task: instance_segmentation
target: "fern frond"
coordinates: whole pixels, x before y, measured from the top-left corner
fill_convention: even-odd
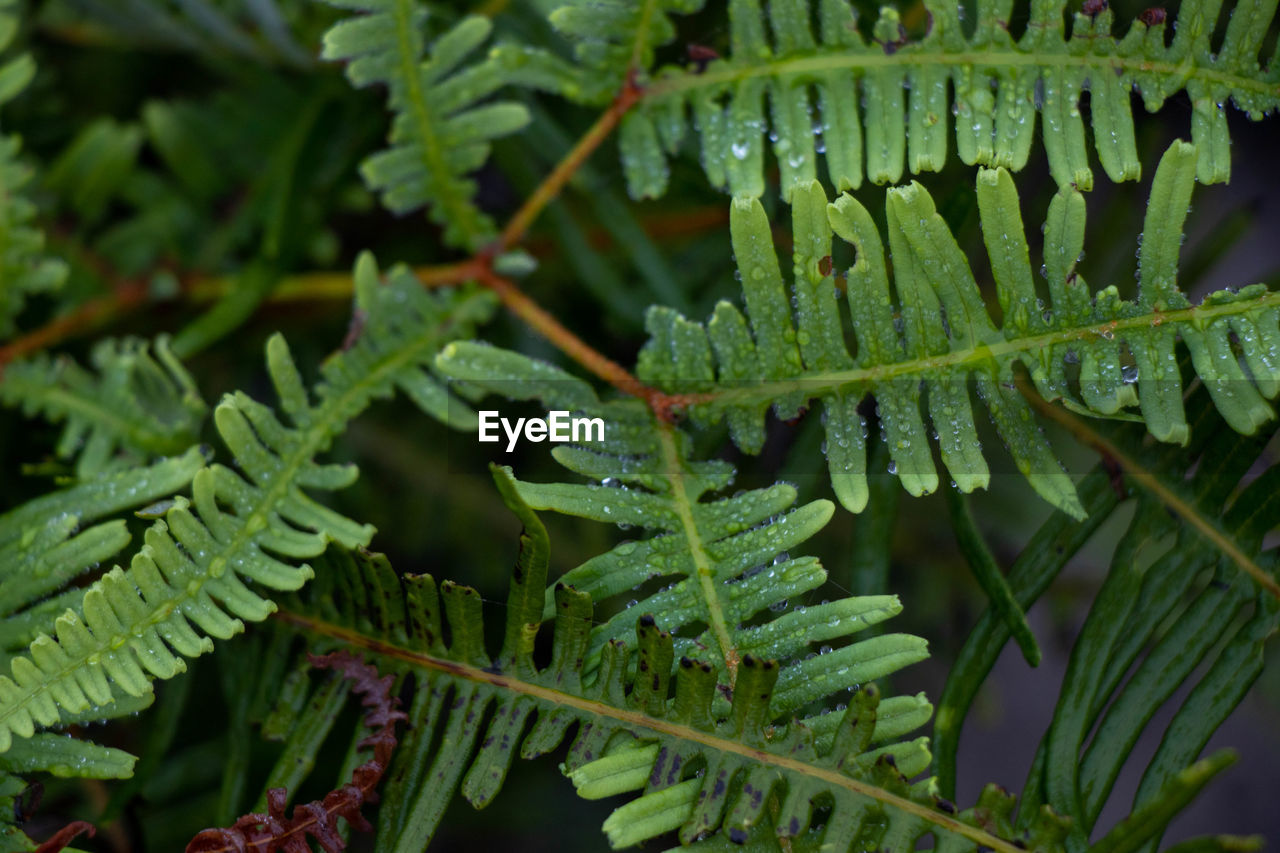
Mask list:
[[[360,650],[413,686],[409,729],[384,792],[376,842],[379,850],[417,851],[427,844],[456,789],[479,808],[493,801],[517,752],[528,759],[555,750],[576,723],[564,768],[583,796],[593,798],[643,791],[609,818],[604,828],[614,846],[625,846],[679,830],[683,842],[710,849],[746,844],[755,849],[808,850],[913,849],[916,841],[931,834],[941,850],[1062,851],[1068,823],[1046,808],[1022,809],[1032,827],[1021,829],[1014,822],[1015,797],[990,785],[974,807],[961,812],[935,794],[931,779],[913,783],[912,743],[893,743],[919,723],[903,723],[871,683],[854,692],[851,707],[828,714],[834,723],[821,728],[772,711],[778,666],[750,655],[743,658],[732,697],[718,712],[716,673],[705,663],[676,657],[672,637],[648,614],[637,619],[635,643],[609,642],[593,678],[582,670],[592,624],[590,596],[562,583],[556,586],[553,642],[547,666],[534,661],[549,543],[537,516],[519,500],[519,485],[501,468],[494,477],[525,526],[507,603],[505,641],[495,658],[485,649],[480,600],[474,590],[413,573],[397,574],[382,556],[330,548],[324,570],[304,595],[285,603],[278,620],[306,633],[308,644]],[[1230,760],[1219,755],[1181,773],[1162,790],[1161,810],[1190,798]],[[1168,820],[1149,809],[1122,823],[1106,840],[1109,845],[1139,845]]]
[[[1084,513],[1074,490],[1015,385],[1014,365],[1025,365],[1041,394],[1079,411],[1116,418],[1135,404],[1154,437],[1184,444],[1188,436],[1175,348],[1180,340],[1223,417],[1238,432],[1249,434],[1274,415],[1266,399],[1280,393],[1280,297],[1262,285],[1215,293],[1195,307],[1176,286],[1177,259],[1196,160],[1195,147],[1178,142],[1167,151],[1154,178],[1139,258],[1139,291],[1135,300],[1122,300],[1113,286],[1092,293],[1074,267],[1082,248],[1084,200],[1075,189],[1061,190],[1052,202],[1046,227],[1045,265],[1050,300],[1043,304],[1033,282],[1017,194],[1005,170],[981,171],[976,189],[984,236],[1003,316],[1002,329],[992,320],[966,259],[926,191],[918,184],[890,190],[887,202],[888,239],[894,263],[892,291],[881,239],[867,210],[848,194],[831,205],[817,183],[797,189],[794,198],[794,320],[762,206],[754,200],[734,201],[731,214],[732,241],[743,284],[747,314],[722,301],[704,326],[663,308],[651,309],[647,323],[652,338],[640,355],[637,376],[668,392],[688,395],[694,420],[703,424],[726,418],[737,446],[754,454],[763,443],[765,411],[772,405],[780,418],[794,418],[812,398],[823,401],[829,471],[836,495],[849,510],[859,512],[867,503],[865,425],[856,407],[867,394],[874,395],[897,476],[913,496],[935,491],[939,482],[920,405],[926,402],[944,463],[962,492],[985,488],[991,476],[976,432],[968,385],[975,385],[1018,468],[1046,501],[1076,517]],[[832,231],[857,251],[845,282],[856,346],[845,343],[837,285],[830,262]]]
[[[31,169],[19,161],[20,141],[15,136],[0,136],[0,340],[14,332],[14,319],[22,309],[28,296],[57,289],[66,277],[67,268],[64,262],[43,255],[44,239],[42,232],[30,225],[35,213],[35,206],[21,194],[32,177]],[[0,107],[23,91],[35,74],[35,63],[29,54],[24,53],[0,62]],[[0,0],[0,52],[9,47],[18,29],[18,19],[14,9],[18,0]]]
[[[1031,801],[1046,801],[1075,820],[1077,842],[1090,833],[1136,740],[1175,690],[1191,691],[1165,730],[1161,745],[1147,765],[1134,804],[1137,809],[1157,804],[1161,787],[1194,762],[1212,734],[1238,704],[1261,671],[1264,646],[1280,626],[1280,607],[1273,596],[1245,580],[1241,559],[1257,563],[1274,578],[1277,567],[1275,547],[1263,548],[1263,536],[1280,522],[1275,487],[1280,471],[1276,465],[1256,470],[1276,427],[1246,437],[1225,429],[1202,388],[1187,403],[1194,416],[1188,450],[1143,443],[1144,431],[1132,425],[1090,423],[1068,416],[1113,458],[1135,473],[1126,480],[1126,493],[1136,498],[1136,511],[1117,547],[1106,580],[1077,641],[1053,721],[1029,780],[1027,795]],[[1122,501],[1109,472],[1101,466],[1082,481],[1079,490],[1091,515],[1083,522],[1059,514],[1044,524],[1008,575],[1019,605],[1028,608]],[[979,687],[1010,634],[1002,617],[988,612],[979,621],[961,651],[941,699],[935,731],[941,789],[953,791],[958,730]]]
[[[711,183],[741,197],[763,194],[765,135],[772,139],[784,196],[816,179],[819,154],[837,191],[858,188],[865,174],[873,183],[896,183],[908,168],[914,173],[940,170],[948,160],[948,115],[954,115],[956,151],[962,162],[1017,171],[1027,163],[1039,113],[1050,169],[1059,186],[1089,190],[1093,182],[1081,109],[1082,94],[1087,91],[1095,149],[1104,170],[1113,181],[1136,179],[1140,173],[1129,94],[1136,89],[1148,111],[1157,111],[1168,98],[1185,89],[1192,105],[1191,136],[1200,153],[1195,172],[1202,183],[1225,182],[1231,173],[1226,107],[1229,100],[1255,120],[1280,106],[1280,63],[1273,57],[1264,71],[1258,56],[1276,9],[1268,0],[1242,0],[1234,6],[1216,52],[1219,0],[1191,0],[1179,6],[1176,22],[1132,23],[1123,37],[1113,35],[1113,12],[1104,5],[1096,15],[1075,12],[1067,36],[1062,0],[1028,3],[1030,17],[1024,34],[1015,42],[1006,26],[1015,13],[1013,0],[983,0],[977,4],[973,33],[967,36],[954,1],[925,0],[930,30],[918,41],[907,40],[896,9],[883,7],[868,42],[859,31],[855,12],[848,0],[769,0],[767,19],[759,0],[730,2],[730,53],[702,68],[669,68],[657,74],[638,107],[626,118],[621,138],[622,156],[633,196],[661,196],[667,185],[666,159],[683,144],[690,111],[701,142],[702,162]],[[1164,45],[1167,26],[1177,29],[1171,44]]]
[[[469,250],[476,250],[496,234],[492,222],[474,203],[476,188],[469,175],[487,160],[491,141],[519,130],[530,120],[525,106],[512,102],[479,103],[507,83],[506,71],[491,58],[466,66],[467,57],[486,41],[493,25],[481,16],[466,17],[427,48],[425,30],[428,9],[416,0],[325,0],[361,14],[337,24],[324,35],[323,59],[348,61],[346,74],[357,88],[379,82],[388,88],[388,105],[394,116],[388,141],[391,147],[364,160],[362,176],[390,210],[401,215],[427,205],[431,218],[444,229],[444,242]]]
[[[636,400],[601,403],[587,384],[553,367],[516,354],[469,342],[456,342],[445,348],[437,362],[450,376],[515,399],[538,399],[550,409],[572,409],[604,420],[604,443],[556,446],[552,455],[569,470],[597,481],[600,485],[518,483],[521,498],[533,507],[655,532],[644,541],[624,543],[568,572],[562,581],[601,602],[652,582],[669,583],[593,629],[583,667],[593,673],[607,645],[630,637],[636,613],[663,614],[663,628],[680,636],[673,641],[677,655],[711,662],[727,690],[740,663],[748,655],[782,662],[770,712],[788,715],[927,657],[925,641],[905,634],[886,634],[844,646],[851,636],[902,611],[896,596],[866,596],[787,610],[788,602],[822,586],[828,575],[815,558],[791,558],[786,552],[811,537],[827,523],[835,507],[824,499],[793,509],[797,489],[785,483],[715,499],[733,478],[734,468],[723,460],[692,460],[689,436],[663,422]],[[890,700],[921,725],[930,711],[922,696]],[[548,597],[543,615],[552,616],[555,603]]]
[[[64,460],[76,459],[76,475],[82,479],[137,457],[144,458],[175,453],[195,443],[207,409],[190,375],[170,351],[167,336],[161,336],[152,344],[137,339],[105,340],[95,347],[91,357],[96,375],[65,356],[52,357],[44,354],[8,365],[0,376],[0,404],[21,408],[26,417],[42,416],[54,422],[65,422],[56,452]]]
[[[1212,733],[1241,699],[1261,669],[1264,643],[1280,628],[1280,607],[1269,593],[1258,593],[1213,541],[1184,526],[1172,525],[1161,499],[1151,493],[1140,495],[1137,513],[1116,549],[1111,569],[1077,641],[1045,747],[1050,766],[1043,779],[1044,798],[1055,806],[1070,807],[1082,835],[1095,823],[1125,760],[1154,714],[1182,683],[1191,684],[1193,700],[1182,704],[1144,775],[1134,805],[1152,804],[1162,783],[1196,757]],[[1240,437],[1224,430],[1207,442],[1205,457],[1218,463],[1173,487],[1194,500],[1198,511],[1208,516],[1244,554],[1259,554],[1264,535],[1280,522],[1280,508],[1275,497],[1280,470],[1274,466],[1241,488],[1251,463],[1263,452],[1267,437]],[[1274,547],[1257,558],[1274,578],[1278,564]],[[1192,676],[1205,660],[1211,664],[1198,680]],[[1057,763],[1066,753],[1073,757],[1069,767]],[[1096,730],[1086,749],[1087,731]],[[1136,670],[1132,663],[1146,651]],[[1174,480],[1168,470],[1160,478]]]
[[[892,743],[920,723],[904,724],[870,682],[859,689],[848,712],[831,712],[832,724],[818,730],[773,710],[778,664],[747,654],[741,660],[731,702],[716,713],[717,675],[708,663],[677,657],[671,636],[649,615],[638,618],[634,651],[615,639],[604,647],[594,678],[584,675],[581,664],[591,638],[590,596],[562,583],[554,589],[554,633],[550,664],[541,667],[532,656],[542,616],[548,544],[544,527],[519,497],[520,486],[501,468],[494,477],[524,525],[521,554],[511,580],[504,645],[495,658],[484,647],[479,598],[473,590],[423,575],[395,573],[382,556],[329,551],[330,564],[299,602],[286,604],[280,619],[305,631],[317,642],[359,649],[377,658],[380,669],[412,676],[411,726],[395,762],[379,819],[378,849],[405,851],[423,849],[456,789],[479,808],[494,799],[516,754],[530,759],[554,750],[577,723],[564,768],[584,796],[599,797],[645,788],[649,792],[613,816],[605,829],[617,847],[679,828],[687,839],[722,829],[737,840],[766,818],[766,809],[782,802],[779,835],[854,841],[847,830],[865,819],[884,821],[893,837],[909,838],[937,831],[957,850],[1016,849],[998,834],[1008,827],[1013,800],[991,792],[1006,817],[986,821],[982,830],[974,814],[956,815],[932,794],[929,782],[908,783],[922,768],[915,743]],[[1065,829],[1047,810],[1035,835],[1052,851]],[[838,805],[826,824],[810,827],[817,805],[830,796]],[[445,615],[451,640],[445,643]]]
[[[228,395],[214,412],[217,427],[240,471],[215,463],[194,475],[191,498],[175,497],[171,509],[146,532],[145,543],[126,570],[117,566],[85,591],[79,605],[57,618],[50,633],[37,636],[26,653],[10,660],[11,676],[0,677],[0,753],[12,743],[58,721],[60,707],[73,714],[93,704],[109,706],[116,691],[136,697],[149,692],[152,678],[170,678],[185,669],[184,659],[210,650],[211,638],[228,638],[242,629],[242,620],[259,621],[275,610],[273,603],[246,584],[247,580],[269,590],[294,590],[313,575],[304,561],[321,553],[331,540],[353,547],[367,544],[374,531],[316,503],[307,490],[328,491],[348,486],[357,475],[353,466],[320,464],[314,460],[343,428],[374,399],[400,388],[428,413],[449,423],[466,423],[466,410],[427,371],[440,346],[453,336],[469,334],[472,323],[487,316],[493,300],[471,291],[428,293],[406,269],[397,270],[390,284],[382,286],[373,259],[365,254],[356,268],[357,308],[365,317],[364,334],[325,364],[312,400],[281,336],[272,337],[267,346],[268,367],[288,425],[269,408],[241,393]]]
[[[113,520],[90,525],[93,521],[164,498],[185,487],[207,460],[198,447],[184,454],[125,471],[98,475],[72,487],[33,500],[0,516],[0,616],[0,649],[10,651],[25,646],[83,593],[77,589],[46,599],[80,574],[115,556],[129,544],[130,537],[124,520]]]

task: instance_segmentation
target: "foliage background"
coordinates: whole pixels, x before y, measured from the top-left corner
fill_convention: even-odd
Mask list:
[[[380,92],[350,90],[339,68],[315,62],[319,35],[337,13],[318,4],[281,3],[293,41],[249,47],[202,30],[174,6],[170,24],[146,23],[147,6],[57,0],[37,5],[28,40],[41,71],[30,91],[5,108],[5,124],[44,167],[37,189],[53,250],[71,260],[70,292],[91,296],[140,280],[156,298],[107,319],[107,332],[147,336],[184,329],[207,306],[209,289],[247,286],[229,274],[253,264],[270,264],[286,277],[332,269],[335,279],[303,279],[297,292],[282,286],[233,332],[200,348],[188,362],[207,401],[235,388],[268,397],[261,355],[267,336],[283,330],[301,365],[315,365],[343,340],[349,316],[349,293],[341,285],[358,251],[370,247],[381,260],[426,264],[452,259],[422,216],[392,217],[362,186],[354,166],[386,133]],[[699,318],[718,300],[738,295],[726,236],[727,204],[690,161],[674,163],[671,192],[659,202],[628,202],[613,143],[608,143],[538,223],[529,245],[541,264],[526,288],[549,310],[603,352],[628,365],[643,341],[639,310],[652,302],[674,303]],[[519,526],[494,493],[478,448],[398,401],[380,404],[339,439],[333,456],[362,462],[360,483],[337,497],[337,509],[379,528],[374,544],[399,568],[453,577],[477,586],[495,610],[501,607]],[[97,733],[107,742],[144,755],[168,696],[185,696],[186,710],[162,768],[130,785],[128,800],[98,781],[51,783],[38,819],[51,827],[110,808],[119,820],[88,846],[98,849],[171,849],[212,819],[226,738],[223,690],[250,641],[239,637],[159,689],[162,703],[141,718]],[[1029,615],[1047,657],[1034,671],[1009,647],[980,697],[961,744],[960,801],[971,801],[989,779],[1017,790],[1053,708],[1070,647],[1128,514],[1113,518]],[[1193,296],[1247,280],[1280,284],[1280,173],[1275,122],[1251,123],[1232,111],[1234,177],[1231,186],[1198,187],[1182,282]],[[939,696],[951,658],[986,601],[954,547],[941,496],[916,500],[900,499],[887,587],[906,604],[897,628],[929,639],[932,658],[898,677],[896,689]],[[1167,839],[1226,828],[1279,840],[1280,675],[1271,659],[1256,689],[1210,744],[1242,746],[1242,761],[1178,819]],[[437,849],[508,843],[526,850],[598,849],[609,804],[580,801],[547,761],[518,765],[500,798],[501,820],[456,801]],[[536,120],[528,135],[500,142],[478,177],[480,203],[501,222],[591,120],[588,111],[518,94],[530,102]],[[1088,197],[1090,255],[1081,266],[1092,283],[1131,283],[1135,246],[1108,234],[1132,234],[1154,167],[1141,183],[1116,186],[1102,179]],[[54,456],[58,430],[8,410],[0,416],[1,510],[41,492],[65,467]],[[773,423],[766,451],[744,474],[743,488],[780,477],[799,484],[802,500],[828,495],[814,418],[796,425]],[[1009,475],[972,501],[981,528],[1006,566],[1048,511]],[[968,168],[954,161],[928,186],[971,257],[982,254]],[[831,595],[875,588],[849,557],[859,521],[841,512],[813,545],[832,575]],[[550,515],[553,570],[567,570],[626,534]],[[1139,124],[1143,163],[1152,165],[1171,140],[1185,134],[1189,105],[1182,94]],[[546,2],[491,0],[479,10],[493,15],[498,32],[536,41]],[[665,58],[676,61],[689,43],[722,49],[728,39],[719,9],[680,21],[680,34]],[[1054,190],[1039,145],[1017,183],[1032,223]],[[500,316],[488,334],[496,343],[558,361],[557,354],[512,318]],[[75,155],[76,139],[118,146],[120,158],[85,174]],[[156,141],[165,109],[198,131],[168,153]],[[521,451],[514,464],[525,479],[556,476],[542,447]],[[53,308],[48,300],[34,300],[22,322],[35,327]],[[865,185],[858,194],[868,210],[881,210],[884,188]],[[64,351],[83,358],[91,344],[87,334],[65,342]],[[342,757],[337,746],[316,776],[330,779]],[[255,743],[255,766],[269,767],[272,746]],[[1136,16],[1141,4],[1115,2],[1119,21]],[[1077,447],[1070,469],[1083,472],[1094,460]],[[443,21],[474,8],[435,4]],[[922,12],[907,7],[903,20],[918,33]]]

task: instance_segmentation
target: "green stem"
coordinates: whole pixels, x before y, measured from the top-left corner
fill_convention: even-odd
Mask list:
[[[680,399],[685,403],[714,403],[734,406],[778,399],[798,391],[812,398],[843,390],[859,384],[875,384],[898,378],[908,378],[940,370],[957,374],[954,368],[999,362],[1000,357],[1035,353],[1063,343],[1100,337],[1110,338],[1127,330],[1158,326],[1165,323],[1178,325],[1202,323],[1215,318],[1249,314],[1266,308],[1280,307],[1280,291],[1268,293],[1256,299],[1196,306],[1170,311],[1156,311],[1091,325],[1066,328],[1031,336],[981,344],[937,355],[838,371],[807,374],[780,380],[766,380],[744,387],[688,395]]]
[[[707,553],[692,511],[692,503],[686,488],[685,475],[675,437],[675,428],[670,424],[656,419],[664,473],[671,486],[672,503],[679,519],[695,568],[694,575],[706,607],[708,622],[717,641],[732,684],[736,677],[739,655],[730,633],[718,595],[712,557]]]
[[[936,47],[927,51],[904,49],[889,54],[879,50],[853,51],[843,48],[827,48],[813,54],[760,63],[728,61],[714,65],[702,72],[684,72],[661,76],[646,88],[642,99],[648,101],[674,94],[685,94],[699,90],[725,87],[749,78],[818,75],[841,70],[863,71],[885,68],[917,68],[925,66],[970,67],[983,76],[994,75],[1004,68],[1080,68],[1096,75],[1109,74],[1158,75],[1174,79],[1180,86],[1192,79],[1237,91],[1247,91],[1280,97],[1280,85],[1269,81],[1196,65],[1190,57],[1180,62],[1154,61],[1144,56],[1123,57],[992,49],[960,52],[938,51]]]

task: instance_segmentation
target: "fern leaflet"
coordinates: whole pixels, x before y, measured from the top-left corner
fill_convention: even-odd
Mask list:
[[[550,13],[549,21],[563,35],[574,43],[575,55],[580,67],[578,77],[581,86],[571,92],[575,99],[608,101],[624,86],[628,73],[643,74],[653,65],[655,49],[672,41],[676,33],[670,14],[694,14],[702,8],[703,0],[609,0],[605,2],[588,2],[584,0],[570,0]],[[518,64],[519,58],[513,55],[511,61]]]
[[[115,556],[131,542],[125,521],[117,519],[90,524],[126,509],[164,498],[185,487],[207,460],[200,449],[192,448],[184,454],[125,471],[100,474],[75,485],[28,502],[0,516],[0,610],[0,649],[12,651],[26,646],[63,611],[79,602],[84,590],[72,589],[55,595],[67,582]]]
[[[1271,577],[1276,575],[1276,550],[1262,548],[1264,535],[1280,521],[1280,506],[1276,498],[1280,469],[1273,465],[1257,476],[1250,471],[1275,433],[1274,428],[1252,437],[1220,429],[1210,407],[1199,394],[1193,402],[1201,414],[1197,452],[1179,459],[1144,448],[1126,431],[1116,431],[1115,447],[1158,475],[1167,488],[1208,519],[1221,538],[1212,538],[1170,518],[1162,492],[1139,488],[1136,514],[1116,549],[1110,571],[1084,625],[1065,678],[1053,724],[1044,743],[1051,770],[1045,770],[1042,783],[1045,800],[1077,816],[1080,838],[1095,824],[1126,757],[1155,713],[1181,684],[1192,685],[1192,700],[1180,708],[1147,768],[1134,803],[1139,806],[1155,802],[1160,786],[1200,752],[1210,735],[1242,697],[1260,670],[1264,643],[1280,628],[1280,608],[1273,597],[1245,581],[1224,541],[1232,544],[1236,553],[1254,555]],[[1189,478],[1179,477],[1198,457],[1203,462]],[[1211,664],[1198,681],[1192,676],[1205,660]],[[1065,754],[1073,757],[1066,766],[1057,763]],[[1086,748],[1086,732],[1096,730]],[[1146,650],[1136,670],[1132,664]]]
[[[1261,550],[1263,533],[1278,522],[1274,483],[1280,472],[1273,464],[1259,476],[1254,470],[1276,428],[1248,437],[1226,430],[1202,387],[1189,398],[1193,441],[1188,449],[1143,443],[1144,431],[1130,424],[1092,424],[1064,414],[1110,457],[1135,474],[1120,486],[1103,465],[1080,482],[1080,494],[1090,516],[1081,522],[1058,512],[1039,529],[1008,575],[1019,605],[1029,607],[1127,497],[1136,497],[1137,509],[1116,549],[1108,576],[1075,646],[1055,715],[1033,766],[1024,796],[1028,803],[1046,802],[1075,821],[1070,844],[1081,850],[1137,738],[1176,689],[1191,690],[1165,731],[1160,746],[1145,768],[1134,808],[1159,806],[1161,788],[1191,764],[1261,672],[1264,646],[1280,625],[1280,608],[1271,594],[1258,591],[1242,579],[1237,555],[1250,555],[1275,575],[1275,548]],[[954,791],[958,731],[978,690],[1010,634],[1005,620],[993,610],[981,617],[961,651],[940,701],[934,732],[940,789]],[[1181,516],[1192,511],[1214,534],[1206,537]],[[1154,853],[1158,836],[1142,848]]]
[[[56,289],[66,277],[67,269],[65,262],[45,256],[43,252],[44,238],[41,232],[29,225],[35,214],[35,206],[20,193],[31,180],[31,169],[19,161],[20,142],[17,137],[0,135],[0,341],[13,333],[15,318],[22,309],[28,296]],[[0,63],[0,106],[22,93],[35,74],[35,64],[30,55],[24,53]],[[9,47],[18,29],[18,18],[14,10],[18,0],[0,0],[0,52]]]
[[[1083,246],[1084,199],[1076,190],[1061,190],[1052,202],[1046,227],[1045,268],[1050,298],[1046,309],[1036,294],[1016,192],[1006,170],[981,171],[978,180],[978,205],[1004,322],[1002,330],[993,323],[966,260],[925,190],[917,184],[888,192],[888,237],[894,261],[894,299],[880,238],[867,211],[848,194],[830,204],[816,182],[793,194],[795,325],[763,209],[755,200],[734,201],[731,228],[748,314],[722,301],[705,327],[664,308],[652,308],[647,323],[652,337],[640,355],[637,374],[644,381],[689,399],[694,420],[703,424],[727,418],[733,439],[744,451],[759,452],[764,436],[764,413],[771,404],[781,419],[794,418],[813,397],[823,400],[828,464],[835,493],[850,511],[861,511],[867,500],[864,422],[856,407],[866,394],[874,394],[897,476],[913,496],[933,492],[939,483],[920,406],[926,400],[944,463],[962,492],[985,487],[991,478],[975,427],[966,380],[975,384],[1018,468],[1045,499],[1072,515],[1083,515],[1079,500],[1014,384],[1014,364],[1025,364],[1041,394],[1081,412],[1119,418],[1135,403],[1154,437],[1185,444],[1188,434],[1175,346],[1180,339],[1227,424],[1247,435],[1273,416],[1266,399],[1280,393],[1280,298],[1262,285],[1215,293],[1194,307],[1176,286],[1177,259],[1196,160],[1194,146],[1176,142],[1163,157],[1153,183],[1140,254],[1139,294],[1133,301],[1122,300],[1113,286],[1092,294],[1074,266]],[[858,253],[845,280],[857,348],[847,347],[830,260],[832,230]]]
[[[334,26],[325,34],[323,59],[348,61],[347,76],[356,87],[379,83],[388,87],[388,104],[394,115],[389,138],[390,148],[366,159],[361,171],[370,188],[381,193],[385,206],[396,213],[405,213],[427,205],[432,219],[444,228],[444,242],[474,251],[494,236],[493,222],[474,205],[475,185],[466,175],[480,167],[488,157],[490,141],[520,129],[530,120],[525,106],[510,101],[477,105],[508,81],[502,68],[491,59],[463,68],[464,60],[486,41],[492,24],[481,16],[467,17],[439,38],[427,52],[423,39],[427,8],[416,0],[328,0],[334,5],[363,13]]]
[[[326,362],[313,404],[282,337],[274,336],[267,345],[268,367],[289,427],[267,407],[240,393],[227,396],[214,412],[218,430],[242,472],[215,463],[194,475],[191,499],[177,496],[163,518],[151,527],[127,570],[116,567],[84,591],[78,606],[57,617],[50,634],[40,633],[25,653],[10,660],[11,676],[0,677],[0,752],[9,747],[13,737],[31,737],[36,727],[57,724],[60,709],[75,714],[93,705],[109,706],[118,693],[138,697],[149,693],[151,678],[169,678],[186,668],[183,660],[211,649],[210,637],[228,638],[242,629],[242,620],[262,620],[276,607],[245,583],[246,579],[271,590],[295,590],[313,575],[309,566],[296,562],[319,555],[330,540],[354,547],[368,543],[373,531],[320,505],[303,490],[334,490],[350,484],[357,474],[353,466],[320,464],[314,461],[346,424],[376,398],[399,388],[435,418],[465,423],[468,410],[429,374],[429,363],[445,340],[464,333],[490,312],[493,300],[470,291],[426,293],[407,270],[400,269],[384,287],[368,254],[356,265],[357,307],[364,317],[364,332],[350,348]]]
[[[63,460],[76,459],[76,476],[85,477],[128,461],[130,457],[174,454],[194,443],[207,410],[190,376],[170,351],[167,336],[160,336],[150,348],[141,340],[103,341],[93,351],[92,358],[98,377],[66,357],[39,356],[7,366],[0,378],[0,404],[19,406],[27,416],[41,415],[65,424],[56,452]]]
[[[570,408],[603,417],[604,443],[556,446],[552,455],[571,471],[601,482],[597,485],[518,483],[522,499],[534,507],[625,526],[652,529],[656,534],[640,542],[626,542],[568,572],[562,580],[601,602],[652,581],[668,583],[594,629],[584,666],[593,672],[607,643],[628,639],[634,628],[634,612],[662,613],[664,630],[693,633],[673,640],[677,654],[712,663],[727,690],[744,656],[782,661],[770,711],[787,715],[928,656],[923,640],[907,635],[886,634],[833,650],[831,646],[900,612],[901,605],[894,596],[870,596],[799,608],[755,626],[752,622],[824,584],[827,574],[814,558],[791,559],[785,552],[814,535],[830,518],[835,507],[825,499],[792,509],[797,490],[786,483],[713,500],[709,496],[729,486],[735,471],[727,462],[691,460],[688,435],[658,420],[637,401],[601,403],[586,382],[524,356],[468,342],[454,342],[442,351],[438,364],[456,379],[518,399],[538,399],[549,408]],[[897,711],[922,723],[930,712],[922,697],[888,700]],[[927,765],[928,754],[921,743],[918,757]],[[824,654],[809,654],[819,644]],[[545,616],[554,611],[548,598]]]
[[[1129,94],[1136,88],[1150,112],[1184,88],[1192,103],[1191,136],[1199,151],[1196,173],[1204,183],[1227,181],[1230,171],[1226,102],[1232,101],[1254,121],[1280,106],[1280,63],[1274,57],[1263,70],[1258,57],[1276,7],[1268,0],[1240,0],[1233,9],[1218,51],[1213,48],[1221,0],[1190,0],[1179,7],[1172,44],[1165,46],[1166,22],[1134,21],[1123,37],[1112,36],[1113,12],[1104,4],[1096,14],[1074,12],[1067,37],[1062,0],[1028,3],[1030,17],[1024,34],[1015,41],[1007,28],[1015,13],[1013,0],[983,0],[977,4],[974,30],[967,36],[956,2],[925,0],[930,30],[918,42],[907,39],[896,9],[883,6],[867,41],[860,32],[853,6],[845,0],[769,0],[767,20],[759,0],[735,0],[729,4],[730,54],[703,67],[662,69],[622,129],[621,146],[630,189],[635,197],[660,196],[667,188],[667,158],[683,144],[690,110],[701,141],[702,162],[711,183],[738,195],[759,196],[764,192],[764,135],[772,139],[784,196],[816,179],[820,153],[836,191],[858,188],[865,174],[873,183],[897,183],[907,167],[914,173],[940,170],[947,161],[948,115],[954,114],[956,150],[962,162],[1019,171],[1028,161],[1039,113],[1051,172],[1060,186],[1088,190],[1093,182],[1080,106],[1083,92],[1088,92],[1094,147],[1104,170],[1113,181],[1136,179],[1140,173]]]

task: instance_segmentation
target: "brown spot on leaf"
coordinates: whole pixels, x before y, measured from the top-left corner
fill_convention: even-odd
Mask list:
[[[713,61],[720,59],[718,52],[708,46],[690,43],[686,45],[687,55],[694,68],[697,73],[704,71],[708,64]]]

